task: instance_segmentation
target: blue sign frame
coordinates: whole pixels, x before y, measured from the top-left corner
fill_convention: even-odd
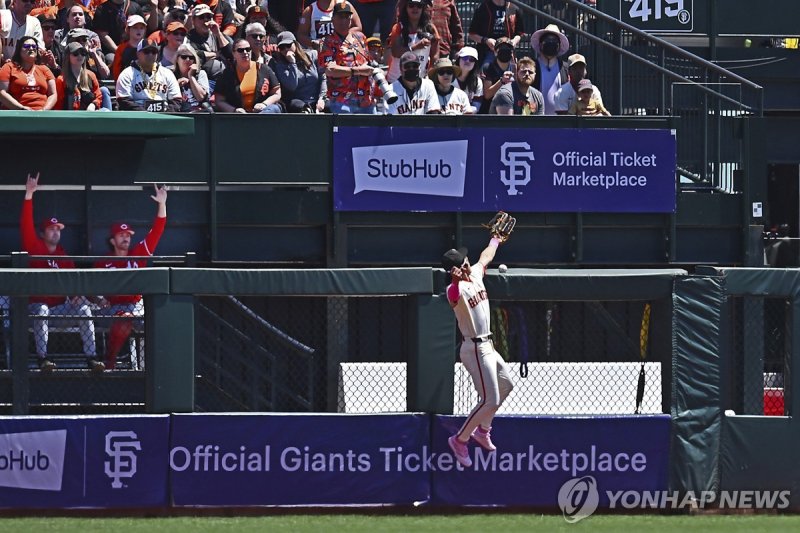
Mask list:
[[[676,209],[676,135],[674,130],[594,129],[389,128],[367,127],[337,127],[333,135],[334,161],[333,167],[334,209],[341,211],[418,211],[441,212],[461,211],[562,212],[650,213],[674,213]]]

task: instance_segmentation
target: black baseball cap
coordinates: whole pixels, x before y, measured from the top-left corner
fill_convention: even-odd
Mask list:
[[[336,2],[333,9],[333,15],[338,15],[336,14],[343,13],[352,14],[352,9],[348,1],[342,0],[343,1]]]
[[[444,253],[442,257],[442,265],[445,271],[449,272],[454,267],[461,267],[467,257],[468,250],[464,247],[456,249],[451,249]]]

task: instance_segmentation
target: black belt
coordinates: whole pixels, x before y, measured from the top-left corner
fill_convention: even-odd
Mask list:
[[[491,333],[484,336],[472,338],[471,339],[475,344],[486,342],[492,339],[492,335]]]

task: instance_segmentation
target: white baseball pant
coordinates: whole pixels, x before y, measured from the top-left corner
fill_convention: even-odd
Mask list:
[[[460,350],[460,358],[464,366],[469,373],[479,396],[479,400],[456,435],[462,441],[468,440],[473,431],[480,425],[485,429],[490,428],[494,416],[497,410],[512,390],[513,386],[510,369],[501,356],[494,348],[493,342],[489,340],[477,343],[469,339],[465,339],[462,343]]]

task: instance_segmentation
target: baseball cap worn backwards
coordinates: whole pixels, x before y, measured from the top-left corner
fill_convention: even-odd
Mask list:
[[[458,249],[451,249],[444,253],[442,257],[442,265],[445,271],[449,272],[454,267],[461,267],[466,259],[468,250],[466,248],[462,247]]]

